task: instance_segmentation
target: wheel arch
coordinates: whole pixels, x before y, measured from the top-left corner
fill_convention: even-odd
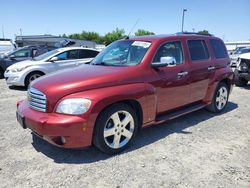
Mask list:
[[[139,127],[140,128],[142,127],[143,121],[143,114],[142,107],[139,101],[138,101],[134,99],[126,99],[122,100],[119,100],[112,103],[111,103],[103,108],[98,115],[96,119],[97,122],[98,118],[103,111],[108,108],[112,107],[114,105],[124,103],[122,104],[126,104],[132,108],[136,114],[138,119]],[[96,125],[96,122],[95,123]]]
[[[39,73],[43,75],[47,74],[40,70],[35,70],[37,69],[31,71],[25,76],[24,81],[24,85],[27,86],[27,80],[29,76],[35,73]]]

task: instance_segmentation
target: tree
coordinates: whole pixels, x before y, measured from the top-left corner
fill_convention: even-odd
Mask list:
[[[154,34],[156,33],[152,32],[142,29],[138,29],[134,34],[136,35],[134,36],[138,36],[151,35],[156,35]]]
[[[103,38],[103,40],[105,44],[106,45],[107,45],[113,42],[114,41],[124,38],[125,38],[125,31],[126,30],[117,28],[111,32],[107,33]]]
[[[102,41],[102,37],[96,32],[91,32],[83,31],[79,34],[77,34],[77,33],[69,35],[69,38],[75,39],[86,40],[94,41],[98,43],[101,43]]]
[[[198,34],[206,35],[210,35],[209,31],[205,30],[201,30],[203,31],[199,31]]]

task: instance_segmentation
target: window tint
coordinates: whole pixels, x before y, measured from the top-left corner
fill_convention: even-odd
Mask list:
[[[178,64],[182,64],[183,62],[183,52],[180,40],[175,42],[169,42],[161,46],[158,50],[154,58],[153,62],[160,62],[161,57],[168,57],[166,56],[174,57],[176,59],[176,63]]]
[[[228,57],[227,51],[224,45],[220,40],[213,39],[211,40],[210,41],[211,45],[216,58],[224,58]]]
[[[41,49],[43,48],[39,49],[34,49],[33,52],[33,56],[35,57],[45,53],[49,51],[46,49]]]
[[[79,58],[94,58],[99,52],[91,50],[80,50]]]
[[[59,60],[65,60],[74,59],[78,59],[78,50],[69,50],[71,51],[67,51],[60,54],[55,57],[58,57]]]
[[[195,61],[196,60],[204,60],[209,59],[209,56],[207,47],[205,41],[201,40],[188,40],[188,46],[191,59]]]
[[[30,51],[29,49],[24,49],[17,51],[13,53],[14,56],[18,58],[26,57],[30,57],[31,56]]]

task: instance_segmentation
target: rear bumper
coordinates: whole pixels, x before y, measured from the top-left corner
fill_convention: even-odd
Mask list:
[[[27,100],[20,102],[17,109],[17,113],[21,115],[24,123],[23,128],[28,128],[32,130],[32,132],[52,144],[60,147],[69,148],[80,148],[90,146],[92,142],[93,125],[90,126],[91,123],[81,117],[77,116],[60,114],[54,113],[45,113],[34,110],[28,107]],[[62,136],[65,141],[65,143],[62,142]]]

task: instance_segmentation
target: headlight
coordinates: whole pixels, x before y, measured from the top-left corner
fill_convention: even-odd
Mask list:
[[[72,98],[70,99],[66,99],[60,102],[56,110],[57,113],[72,114],[76,115],[79,114],[85,114],[83,113],[87,112],[91,105],[91,101],[89,99],[81,98]]]
[[[11,69],[11,72],[20,72],[25,69],[31,66],[31,65],[27,66],[18,68]]]

